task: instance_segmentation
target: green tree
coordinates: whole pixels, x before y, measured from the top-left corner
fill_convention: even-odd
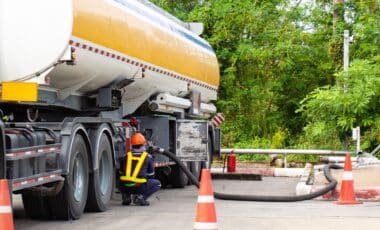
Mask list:
[[[305,124],[304,118],[295,112],[301,99],[314,88],[327,83],[325,73],[331,71],[331,62],[327,52],[325,43],[318,40],[323,36],[316,36],[306,31],[304,27],[299,25],[300,20],[307,17],[307,9],[300,7],[288,7],[289,1],[243,1],[221,0],[217,1],[209,1],[199,7],[190,14],[190,20],[201,20],[205,25],[205,37],[215,49],[221,65],[222,79],[218,107],[226,114],[227,120],[223,130],[227,137],[226,146],[241,141],[249,144],[250,140],[264,139],[271,140],[273,135],[279,130],[286,129],[293,135],[302,131],[303,124]],[[257,145],[257,141],[253,141],[252,145]],[[261,143],[268,143],[264,140]]]
[[[380,86],[379,82],[380,74],[380,2],[371,0],[367,1],[348,1],[349,8],[353,14],[350,18],[349,26],[354,34],[354,40],[351,46],[351,58],[353,61],[346,76],[341,70],[336,74],[337,78],[336,84],[329,85],[315,90],[302,101],[302,106],[299,111],[302,111],[309,121],[305,129],[305,134],[301,140],[307,143],[322,144],[327,147],[338,147],[342,143],[336,140],[342,141],[351,131],[352,127],[361,126],[364,135],[362,148],[366,150],[371,150],[374,146],[380,142],[380,110],[378,109],[380,105]]]
[[[225,113],[227,119],[222,128],[225,146],[263,147],[280,146],[285,147],[289,145],[322,148],[341,148],[340,140],[353,126],[360,125],[364,128],[365,139],[368,147],[378,141],[379,101],[377,83],[380,44],[379,25],[380,19],[379,4],[378,0],[351,0],[347,1],[333,0],[300,1],[282,0],[261,1],[243,0],[206,0],[188,1],[154,0],[162,7],[183,20],[203,22],[205,29],[203,36],[214,48],[220,64],[221,74],[221,83],[217,105],[219,110]],[[355,36],[354,42],[351,46],[351,60],[357,59],[350,68],[349,78],[344,78],[341,72],[342,60],[342,35],[344,29],[349,29]],[[349,85],[349,92],[343,95],[342,88],[343,83]],[[358,93],[363,89],[366,93]]]
[[[342,84],[316,89],[305,98],[302,102],[302,106],[300,110],[307,116],[309,122],[306,128],[307,133],[311,140],[320,140],[315,144],[319,144],[326,134],[328,139],[335,135],[343,139],[344,135],[354,127],[361,126],[365,134],[364,143],[363,148],[369,148],[373,142],[380,141],[380,112],[379,108],[380,104],[380,62],[364,60],[356,60],[350,67],[348,77],[342,71],[336,76]],[[334,139],[328,140],[322,142],[333,145]]]

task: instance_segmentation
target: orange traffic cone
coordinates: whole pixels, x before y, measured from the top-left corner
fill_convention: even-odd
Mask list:
[[[8,181],[5,179],[1,179],[0,182],[0,230],[12,230],[14,229],[13,220],[12,210],[8,185]]]
[[[198,198],[194,230],[217,230],[217,223],[213,191],[211,180],[211,175],[209,169],[203,169],[202,171],[199,191]]]
[[[357,201],[355,197],[354,185],[353,180],[352,168],[351,159],[350,155],[347,153],[346,155],[344,167],[344,171],[343,173],[341,187],[339,200],[333,203],[342,205],[347,204],[361,204],[362,202]]]

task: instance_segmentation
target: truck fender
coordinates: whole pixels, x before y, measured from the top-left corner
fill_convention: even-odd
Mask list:
[[[90,129],[88,133],[89,133],[90,143],[91,141],[91,147],[93,151],[91,153],[91,161],[92,159],[91,167],[92,165],[91,171],[94,170],[92,171],[98,170],[99,166],[98,158],[99,153],[98,151],[100,143],[100,139],[102,134],[105,133],[109,140],[111,145],[111,146],[113,161],[114,166],[116,164],[115,159],[115,151],[113,137],[113,132],[109,125],[105,123],[103,123],[96,129]]]
[[[220,129],[215,127],[211,125],[209,125],[209,137],[211,138],[212,148],[212,155],[217,156],[221,156],[220,139]]]
[[[212,151],[211,155],[212,155],[216,154],[214,153],[215,147],[215,131],[213,126],[211,125],[209,125],[208,130],[209,134],[208,132],[209,138],[210,140],[208,141],[211,141]]]
[[[71,129],[71,133],[65,132],[61,132],[62,141],[61,154],[59,154],[59,163],[61,167],[59,167],[63,170],[62,174],[66,175],[69,173],[70,151],[71,151],[75,135],[78,134],[82,135],[83,139],[85,140],[89,155],[91,155],[87,157],[91,157],[92,153],[92,149],[90,144],[90,140],[87,132],[85,128],[82,124],[77,123],[69,129]],[[67,130],[65,128],[61,130]]]

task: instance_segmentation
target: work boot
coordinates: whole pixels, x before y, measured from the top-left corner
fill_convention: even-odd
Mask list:
[[[131,197],[131,195],[130,194],[126,194],[122,193],[122,205],[130,205],[132,200]]]
[[[142,206],[148,206],[150,205],[148,201],[144,199],[144,197],[142,195],[138,195],[134,197],[133,202],[135,205]]]

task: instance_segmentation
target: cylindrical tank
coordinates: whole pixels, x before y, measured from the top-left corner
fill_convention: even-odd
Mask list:
[[[26,79],[47,68],[60,59],[68,46],[68,42],[71,36],[73,21],[73,6],[71,0],[52,1],[48,0],[33,0],[29,1],[21,0],[0,0],[0,81],[13,81]]]
[[[219,69],[216,57],[210,45],[204,40],[190,31],[151,8],[138,1],[120,0],[63,0],[59,1],[43,0],[2,0],[0,6],[0,81],[37,81],[41,84],[41,75],[53,89],[57,89],[62,97],[74,94],[91,94],[99,88],[120,82],[125,79],[129,79],[134,82],[125,87],[122,101],[130,101],[129,106],[130,112],[153,94],[161,92],[168,92],[176,96],[182,96],[193,90],[201,92],[203,102],[207,102],[216,99],[216,94],[219,83]],[[77,57],[75,65],[58,64],[49,69],[56,62],[72,47],[74,48]]]
[[[228,153],[227,160],[227,172],[235,172],[236,170],[236,153],[235,155],[232,151],[229,155]]]

